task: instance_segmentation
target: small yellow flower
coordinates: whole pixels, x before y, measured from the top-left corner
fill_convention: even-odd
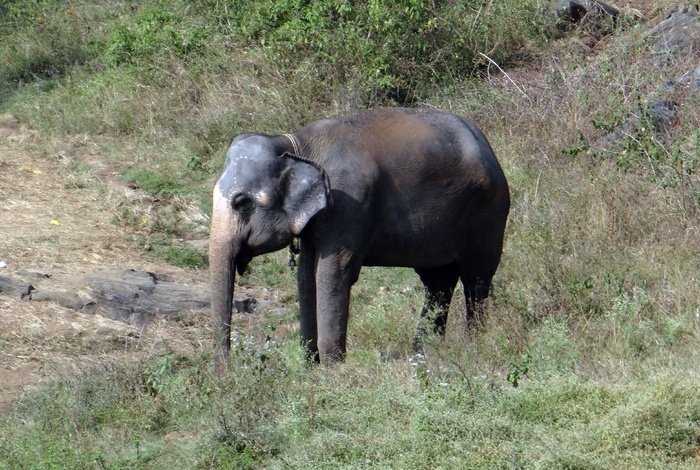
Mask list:
[[[37,20],[38,22],[42,22],[43,20],[43,18],[42,17],[38,17]]]
[[[66,11],[69,15],[73,13],[72,9],[68,8]]]

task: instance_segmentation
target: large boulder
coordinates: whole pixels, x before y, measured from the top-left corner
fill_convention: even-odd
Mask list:
[[[29,297],[34,289],[32,285],[19,278],[7,275],[0,275],[0,294],[12,297],[18,297],[22,299]]]
[[[207,309],[209,305],[209,296],[189,286],[161,279],[153,273],[128,269],[126,270],[108,271],[92,274],[82,278],[81,282],[89,288],[95,301],[109,318],[118,320],[127,321],[131,320],[135,323],[141,323],[148,320],[156,315],[172,319],[180,317],[190,311]]]
[[[661,16],[659,23],[648,32],[651,39],[651,48],[656,57],[657,66],[662,66],[678,60],[697,60],[697,56],[700,51],[700,14],[698,10],[698,5],[685,6],[685,3],[671,9]]]
[[[122,269],[94,273],[83,276],[59,276],[60,282],[54,277],[46,274],[22,271],[0,276],[0,295],[10,296],[29,301],[50,302],[70,310],[90,315],[99,314],[108,318],[133,325],[140,330],[156,319],[178,320],[195,311],[201,311],[210,309],[210,295],[207,285],[197,282],[192,285],[171,280],[168,276],[130,269]],[[269,297],[265,290],[253,291],[239,288],[233,305],[235,313],[249,314],[261,309],[280,312],[285,310],[281,303],[265,298]],[[56,288],[57,281],[60,287]]]

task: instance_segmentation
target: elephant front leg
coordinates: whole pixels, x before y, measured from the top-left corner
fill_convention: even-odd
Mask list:
[[[306,349],[309,359],[315,362],[319,361],[317,341],[318,337],[316,313],[316,253],[310,243],[302,240],[300,244],[297,279],[299,311],[300,317],[300,338],[302,347]]]
[[[359,273],[359,268],[353,269],[346,265],[339,263],[337,257],[332,256],[328,259],[319,262],[317,270],[317,282],[316,286],[317,298],[317,317],[318,347],[321,363],[328,365],[345,360],[349,308],[350,290]]]

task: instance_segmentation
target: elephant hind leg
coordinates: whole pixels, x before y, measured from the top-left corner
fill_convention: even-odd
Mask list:
[[[466,304],[466,324],[468,332],[477,324],[483,308],[483,304],[490,292],[492,278],[495,273],[497,263],[490,263],[486,260],[482,260],[466,264],[461,264],[460,271],[460,276],[463,287]]]
[[[431,268],[421,268],[415,270],[424,284],[425,296],[424,304],[420,314],[420,320],[414,343],[414,349],[421,349],[423,337],[428,333],[428,325],[432,322],[432,332],[444,335],[447,319],[449,307],[459,275],[458,265],[453,263],[448,265]]]
[[[479,321],[485,299],[488,297],[491,285],[491,279],[477,278],[468,278],[462,281],[465,295],[466,307],[466,319],[467,329],[471,330]]]

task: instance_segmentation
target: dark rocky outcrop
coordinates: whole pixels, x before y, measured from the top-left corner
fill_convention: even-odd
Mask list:
[[[151,322],[159,318],[175,320],[185,317],[189,312],[208,310],[210,305],[210,297],[208,289],[199,285],[194,286],[172,281],[166,276],[143,271],[125,269],[100,272],[83,276],[70,276],[62,278],[63,284],[67,283],[76,286],[76,290],[51,289],[52,276],[46,274],[22,271],[0,276],[0,294],[20,298],[28,301],[51,302],[65,308],[85,314],[100,314],[111,319],[131,324],[141,330]],[[284,309],[279,303],[263,299],[259,302],[251,293],[241,292],[234,300],[234,312],[242,314],[250,314],[261,308],[272,311]],[[37,283],[38,288],[26,281],[30,279]],[[47,283],[49,288],[43,288]]]
[[[689,103],[688,98],[692,95],[700,93],[700,13],[697,5],[687,6],[683,3],[670,9],[656,19],[655,24],[644,36],[649,39],[649,52],[645,60],[649,69],[659,68],[669,74],[681,69],[676,78],[668,79],[659,84],[655,92],[651,93],[637,109],[631,110],[631,116],[615,132],[613,137],[618,138],[625,134],[629,134],[646,125],[652,128],[660,139],[671,129],[681,108]]]
[[[679,107],[681,107],[690,95],[700,93],[700,13],[697,5],[688,6],[681,4],[661,15],[656,25],[647,33],[651,41],[650,47],[654,65],[662,69],[667,68],[671,70],[686,69],[683,73],[678,74],[677,78],[666,80],[658,86],[657,91],[648,98],[648,104],[645,109],[648,114],[648,121],[653,125],[656,132],[662,134],[668,131],[674,122]]]
[[[95,314],[97,311],[97,304],[93,301],[85,300],[76,293],[65,291],[42,291],[31,294],[27,300],[36,301],[47,301],[55,303],[66,308],[88,314]]]
[[[208,308],[209,304],[208,295],[205,295],[189,286],[160,279],[153,273],[131,270],[121,270],[117,271],[107,271],[90,275],[82,278],[81,282],[89,288],[95,301],[101,308],[106,316],[112,319],[127,321],[134,315],[138,318],[154,315],[163,316],[169,319],[173,319],[181,316],[192,310],[200,310]]]
[[[29,297],[34,289],[34,287],[30,284],[21,279],[7,275],[0,275],[0,294],[8,296],[18,297],[23,299]]]
[[[648,104],[647,108],[649,115],[649,119],[656,132],[661,133],[665,133],[672,125],[676,115],[677,109],[677,104],[673,101],[658,99]]]
[[[697,59],[697,55],[700,51],[700,15],[697,5],[688,6],[682,4],[669,10],[661,17],[661,21],[649,31],[649,36],[651,40],[651,48],[656,57],[656,66],[662,66],[674,61],[688,58]]]
[[[620,9],[606,3],[595,0],[563,0],[556,3],[554,7],[554,11],[557,17],[563,22],[576,25],[581,23],[588,19],[609,19],[615,22],[620,14]]]

